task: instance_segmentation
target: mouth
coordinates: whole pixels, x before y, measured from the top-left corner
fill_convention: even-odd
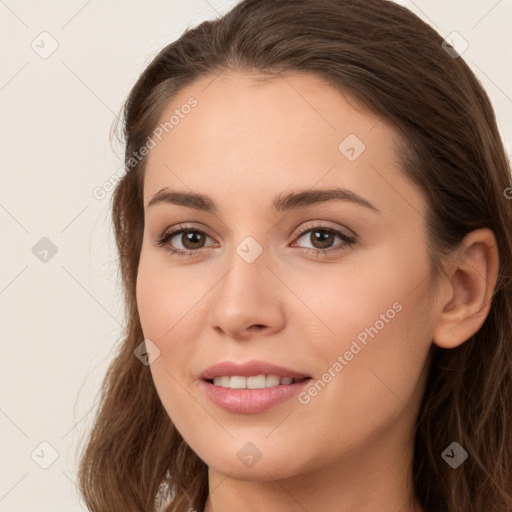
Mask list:
[[[217,364],[204,371],[200,377],[202,389],[211,401],[223,410],[233,413],[259,413],[265,411],[278,404],[285,401],[298,394],[312,379],[312,376],[266,362],[254,361],[242,364],[226,361]]]
[[[302,382],[312,378],[308,377],[295,378],[287,376],[282,376],[274,374],[264,375],[266,374],[262,374],[249,377],[236,375],[232,376],[218,376],[212,379],[203,379],[207,382],[216,386],[232,389],[261,389],[279,386],[286,386]]]

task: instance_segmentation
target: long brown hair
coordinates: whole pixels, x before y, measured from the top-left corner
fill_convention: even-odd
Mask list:
[[[138,152],[146,143],[168,102],[187,85],[209,74],[213,77],[227,69],[274,75],[288,71],[314,73],[370,111],[390,121],[404,141],[399,152],[404,173],[422,189],[429,206],[427,222],[432,276],[441,274],[443,258],[472,230],[487,227],[495,233],[501,264],[489,314],[480,330],[459,347],[447,350],[432,345],[429,373],[415,433],[413,474],[416,497],[426,512],[512,512],[512,237],[512,203],[505,195],[511,184],[510,170],[489,98],[463,59],[446,50],[442,37],[412,12],[388,0],[244,0],[218,20],[204,22],[184,32],[181,37],[160,52],[138,79],[123,107],[126,173],[113,194],[113,220],[126,301],[126,331],[102,385],[100,408],[80,461],[79,486],[88,508],[94,512],[154,511],[158,496],[167,496],[166,512],[203,511],[208,492],[207,466],[189,447],[170,421],[156,392],[149,369],[132,352],[144,340],[136,304],[135,287],[144,226],[142,194],[145,159]],[[440,456],[452,442],[458,442],[470,455],[455,471]]]

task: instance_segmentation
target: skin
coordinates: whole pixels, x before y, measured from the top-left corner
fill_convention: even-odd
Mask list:
[[[425,219],[427,208],[423,194],[402,173],[394,145],[396,133],[385,121],[370,114],[313,75],[286,74],[272,80],[227,70],[217,77],[206,77],[182,90],[161,114],[164,121],[192,95],[199,104],[149,152],[144,185],[145,227],[137,284],[137,299],[144,336],[157,345],[161,353],[150,366],[154,382],[167,413],[188,444],[209,467],[209,494],[205,511],[268,511],[410,512],[423,510],[413,497],[411,474],[413,430],[425,384],[427,357],[433,343],[450,349],[462,343],[479,329],[488,313],[497,274],[498,259],[494,235],[488,230],[473,231],[446,264],[446,277],[436,284],[429,276]],[[397,302],[403,307],[307,405],[293,398],[259,414],[235,414],[217,408],[200,389],[199,374],[212,364],[227,360],[242,362],[255,359],[269,361],[321,379],[363,330],[372,326]],[[348,188],[373,204],[380,213],[351,202],[334,200],[275,215],[269,207],[275,196],[289,192],[334,187]],[[147,204],[164,187],[177,191],[208,194],[219,208],[216,215],[169,203]],[[307,250],[343,246],[338,236],[323,246],[311,238],[315,231],[297,235],[303,226],[327,226],[358,237],[356,243],[324,257]],[[166,244],[197,252],[192,256],[176,256],[155,243],[167,228],[183,223],[207,235],[192,245],[179,233]],[[367,148],[352,162],[337,147],[350,134],[355,134]],[[249,265],[235,250],[248,235],[262,247],[262,253]],[[250,441],[261,453],[260,461],[248,468],[236,455]]]

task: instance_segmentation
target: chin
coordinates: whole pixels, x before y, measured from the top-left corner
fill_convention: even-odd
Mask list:
[[[283,448],[277,451],[270,446],[259,451],[248,441],[241,449],[239,448],[232,450],[226,449],[212,453],[202,459],[208,465],[209,469],[213,469],[218,472],[238,480],[259,481],[269,481],[285,479],[301,474],[303,472],[301,468],[306,465],[299,462],[295,455],[297,448],[291,446],[287,452],[283,451]]]

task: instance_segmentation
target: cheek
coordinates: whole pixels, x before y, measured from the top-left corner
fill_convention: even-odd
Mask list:
[[[163,406],[177,428],[184,431],[194,422],[194,415],[190,411],[190,397],[185,390],[190,384],[182,371],[188,361],[193,355],[193,345],[189,340],[197,337],[196,333],[189,330],[194,328],[193,315],[187,316],[187,312],[192,308],[195,293],[190,287],[180,286],[178,273],[173,273],[152,255],[145,255],[143,250],[141,254],[136,286],[137,305],[144,337],[152,341],[160,350],[159,355],[149,366],[155,386]],[[188,408],[183,404],[189,404]]]
[[[314,348],[314,357],[323,364],[316,376],[320,381],[310,397],[305,396],[304,401],[311,399],[308,405],[321,431],[327,425],[339,425],[345,434],[350,427],[344,418],[352,418],[348,422],[372,430],[387,423],[398,415],[406,403],[412,409],[421,397],[422,379],[425,363],[431,344],[432,327],[428,321],[430,290],[427,261],[418,254],[414,260],[409,259],[401,252],[389,248],[372,253],[372,261],[362,261],[349,272],[334,273],[329,279],[324,275],[301,274],[297,287],[302,290],[301,298],[320,317],[323,335]],[[312,282],[321,283],[321,289],[311,287]],[[346,411],[346,416],[340,417],[340,410]]]
[[[136,289],[137,306],[143,330],[145,337],[166,342],[176,333],[190,327],[191,319],[195,313],[194,305],[199,302],[199,298],[204,295],[206,285],[201,276],[190,266],[186,271],[174,269],[169,263],[168,256],[163,249],[156,251],[151,249],[147,250],[143,248],[138,270]]]
[[[141,259],[138,270],[136,289],[137,306],[144,336],[149,339],[160,338],[166,329],[164,310],[172,311],[172,296],[161,281],[166,279],[159,270],[157,266],[151,264],[141,254]]]
[[[150,249],[145,251],[143,247],[139,265],[136,286],[137,305],[143,333],[145,339],[150,339],[160,350],[159,357],[150,365],[157,387],[163,382],[167,388],[172,375],[182,382],[190,380],[189,363],[197,354],[198,341],[203,337],[201,333],[204,329],[204,318],[209,310],[205,296],[212,285],[203,272],[193,265],[180,269],[173,268],[167,259],[167,255]]]
[[[294,284],[294,289],[299,291],[301,312],[295,311],[297,322],[302,318],[308,318],[317,324],[316,334],[311,331],[309,341],[320,336],[324,343],[339,352],[350,347],[351,340],[359,335],[362,343],[371,337],[366,329],[372,327],[371,332],[375,335],[390,331],[389,325],[395,322],[396,318],[405,316],[401,311],[410,300],[409,293],[425,275],[420,267],[407,267],[402,259],[398,258],[393,247],[382,247],[373,251],[353,253],[338,265],[321,265],[295,270],[283,279]],[[308,310],[304,316],[304,305]]]

